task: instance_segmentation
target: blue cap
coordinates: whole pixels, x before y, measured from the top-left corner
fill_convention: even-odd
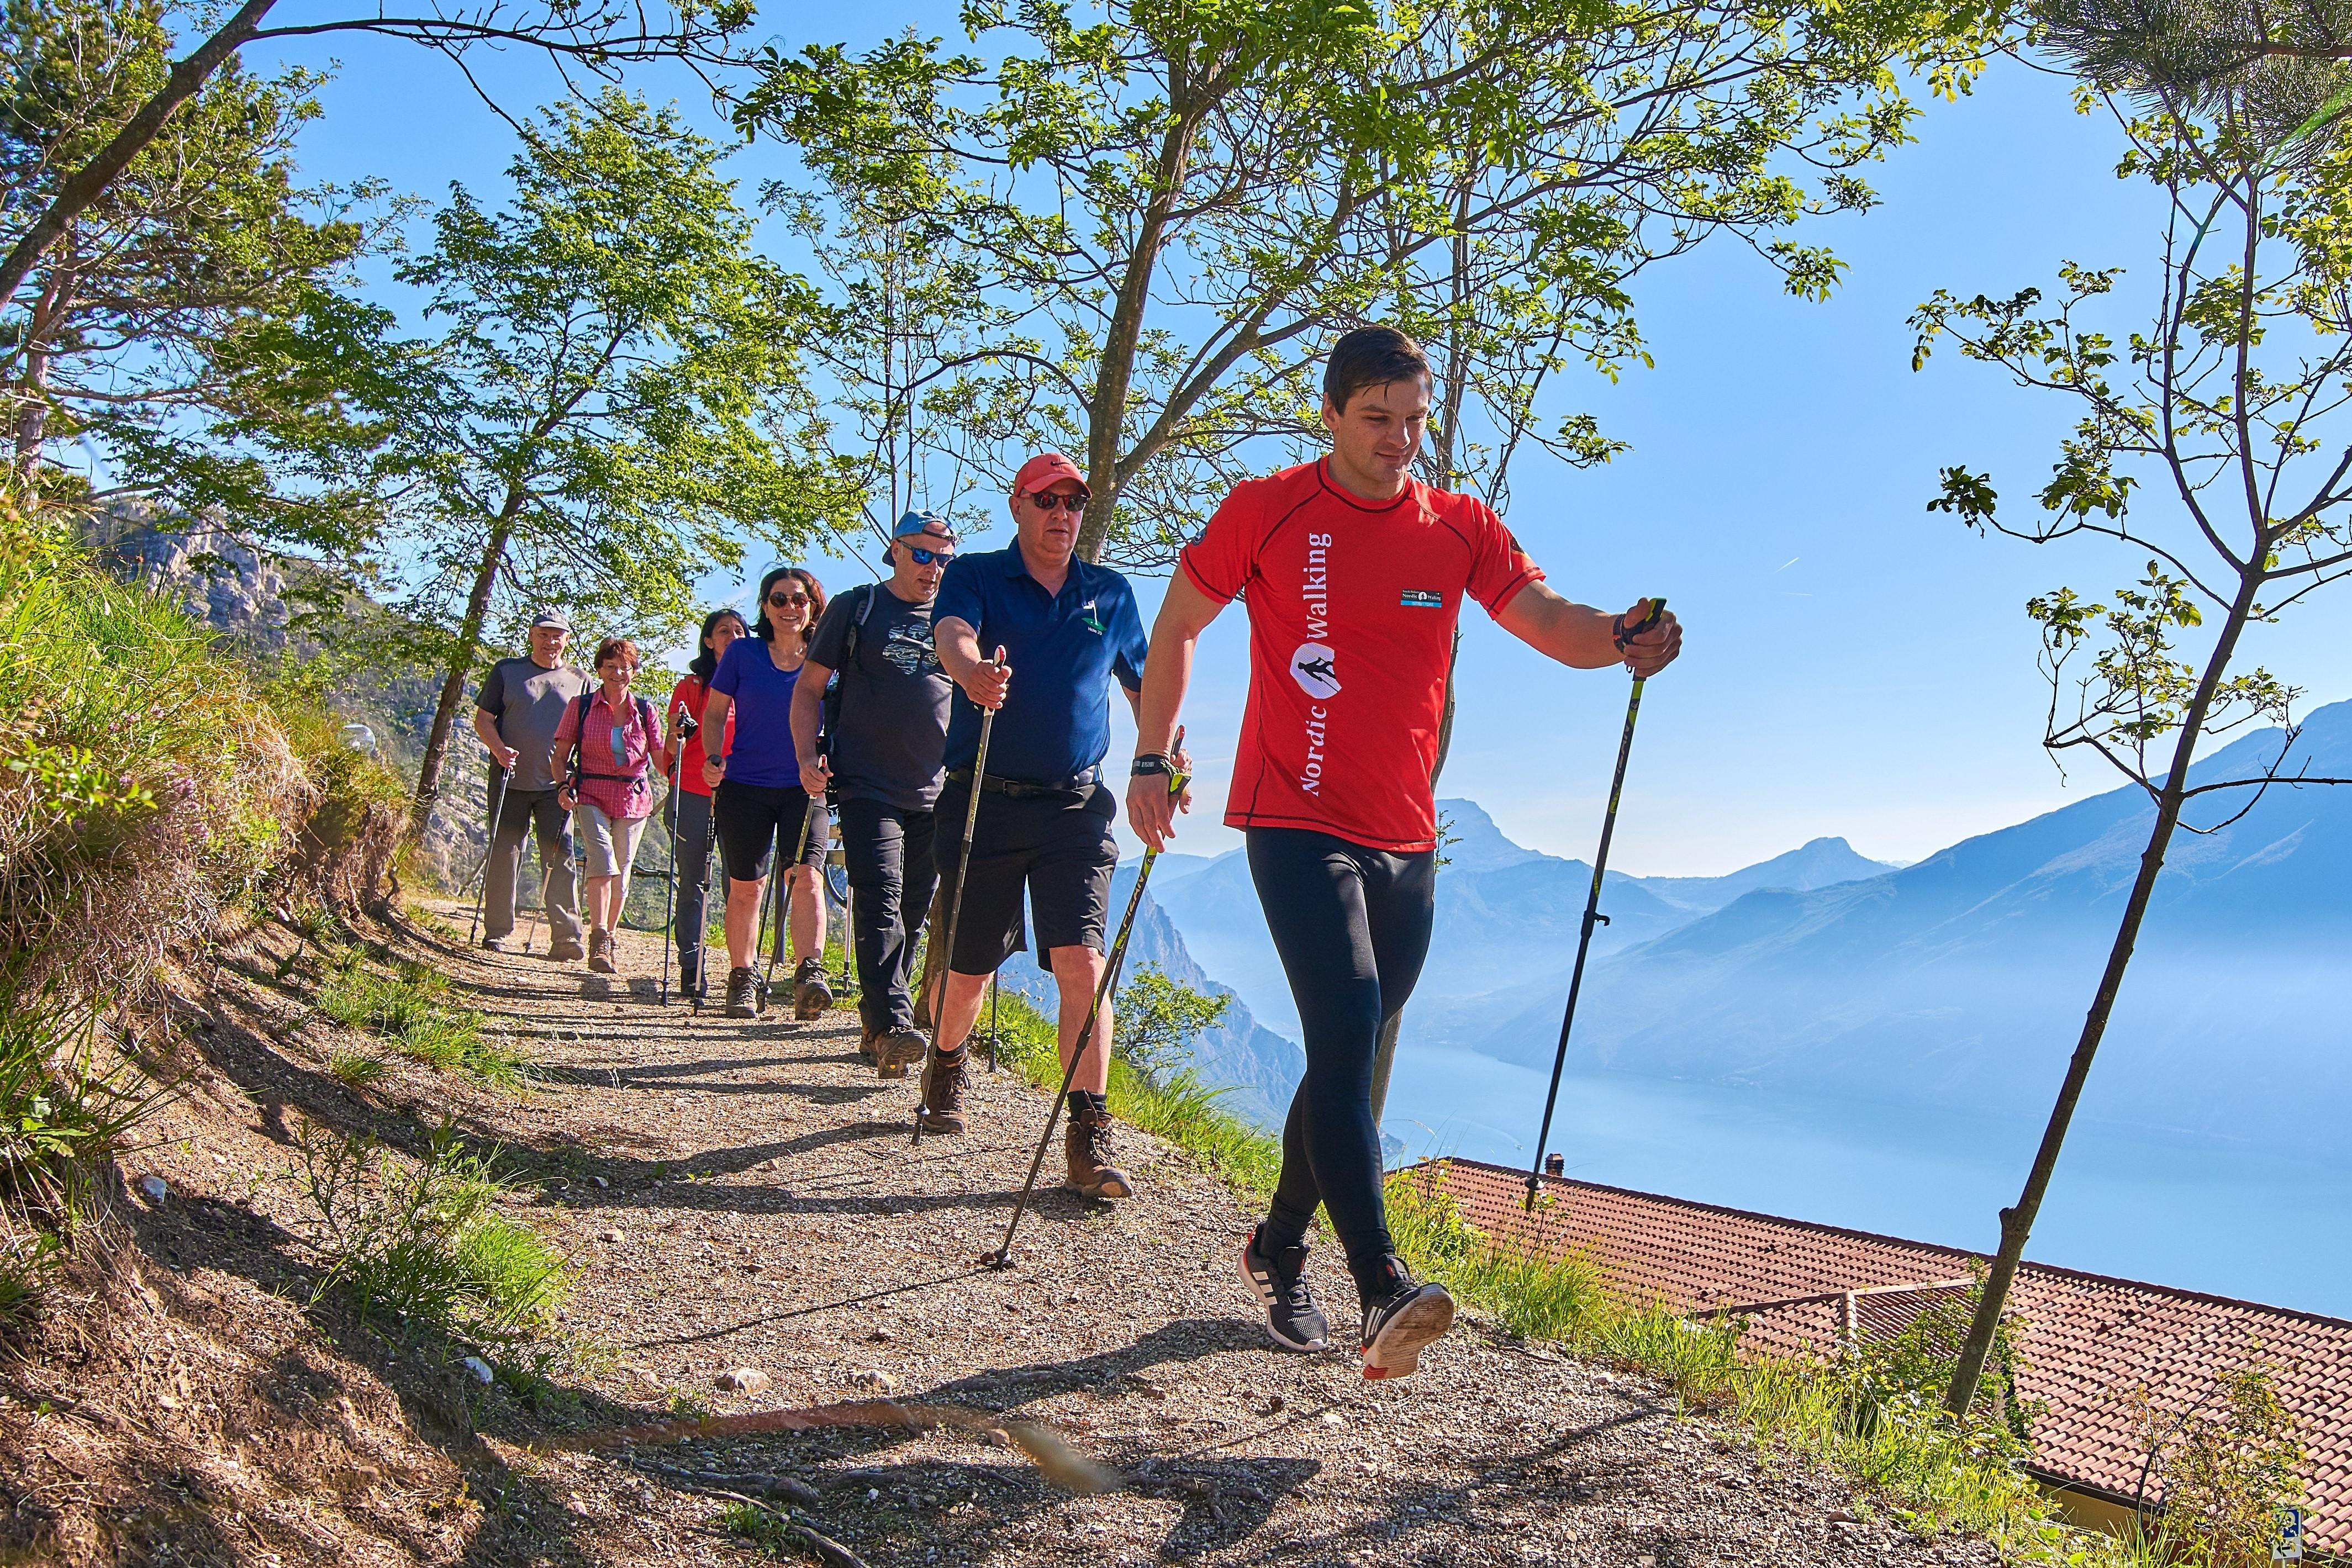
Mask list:
[[[959,541],[947,518],[927,508],[908,511],[898,520],[893,530],[893,539],[923,535],[944,536],[946,542],[952,544]]]

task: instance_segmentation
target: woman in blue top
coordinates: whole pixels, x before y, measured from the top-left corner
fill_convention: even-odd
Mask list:
[[[814,576],[801,567],[772,570],[761,580],[752,636],[730,643],[712,675],[701,727],[707,750],[712,737],[727,737],[730,715],[734,727],[725,752],[707,758],[704,777],[714,788],[712,812],[728,879],[725,926],[730,966],[726,998],[727,1017],[752,1018],[763,1002],[754,983],[752,953],[772,848],[802,843],[803,821],[808,825],[802,856],[786,872],[796,1017],[813,1019],[832,1003],[823,978],[824,911],[818,877],[827,839],[824,816],[800,785],[800,767],[791,733],[790,708],[812,632],[824,607],[824,593]]]

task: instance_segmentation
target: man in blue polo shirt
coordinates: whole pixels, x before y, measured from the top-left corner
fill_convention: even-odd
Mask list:
[[[1017,473],[1010,503],[1018,536],[1007,549],[959,554],[941,580],[933,616],[937,656],[959,688],[948,727],[945,787],[935,806],[941,887],[952,888],[971,790],[983,707],[996,710],[944,997],[939,1050],[926,1061],[920,1116],[927,1130],[961,1133],[968,1041],[990,974],[1025,944],[1023,890],[1058,993],[1062,1063],[1085,1051],[1072,1082],[1066,1141],[1069,1187],[1095,1199],[1129,1197],[1134,1184],[1112,1163],[1106,1093],[1111,1020],[1106,1006],[1088,1041],[1076,1039],[1103,972],[1109,891],[1118,854],[1112,831],[1117,796],[1098,777],[1109,740],[1109,683],[1116,677],[1131,706],[1139,700],[1147,643],[1129,585],[1118,572],[1075,558],[1087,489],[1079,469],[1066,455],[1049,452],[1032,458]]]

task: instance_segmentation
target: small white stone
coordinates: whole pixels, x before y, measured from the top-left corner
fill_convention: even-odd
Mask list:
[[[1326,1411],[1321,1417],[1321,1422],[1328,1427],[1338,1427],[1344,1426],[1344,1419],[1337,1411]]]
[[[152,1202],[160,1202],[169,1196],[170,1188],[164,1178],[154,1175],[141,1177],[137,1185],[140,1191]]]
[[[616,1227],[600,1231],[597,1238],[601,1241],[610,1243],[620,1243],[625,1240],[625,1233]]]
[[[719,1390],[748,1396],[755,1396],[768,1389],[772,1385],[770,1375],[760,1370],[750,1367],[740,1367],[720,1373],[714,1381]]]
[[[495,1373],[490,1364],[481,1357],[469,1355],[463,1358],[463,1364],[469,1375],[478,1382],[486,1385],[495,1382]]]
[[[886,1395],[896,1392],[899,1386],[899,1380],[888,1373],[873,1369],[864,1369],[854,1373],[851,1378],[853,1385]]]

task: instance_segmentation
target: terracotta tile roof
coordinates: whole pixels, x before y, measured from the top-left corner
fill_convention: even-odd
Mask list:
[[[2188,1410],[2249,1360],[2267,1364],[2307,1454],[2303,1478],[2311,1544],[2334,1555],[2352,1554],[2352,1322],[2026,1262],[2011,1294],[2019,1348],[2027,1364],[2020,1392],[2048,1406],[2033,1431],[2038,1470],[2053,1479],[2128,1500],[2138,1485],[2143,1455],[2126,1396],[2144,1384],[2161,1410]],[[1934,1293],[1959,1289],[1979,1253],[1557,1177],[1546,1177],[1535,1217],[1523,1212],[1526,1172],[1456,1158],[1414,1166],[1446,1189],[1467,1221],[1491,1236],[1559,1256],[1583,1253],[1622,1297],[1660,1301],[1690,1315],[1736,1309],[1751,1320],[1746,1343],[1776,1354],[1828,1353],[1851,1334],[1871,1339],[1900,1330]]]

